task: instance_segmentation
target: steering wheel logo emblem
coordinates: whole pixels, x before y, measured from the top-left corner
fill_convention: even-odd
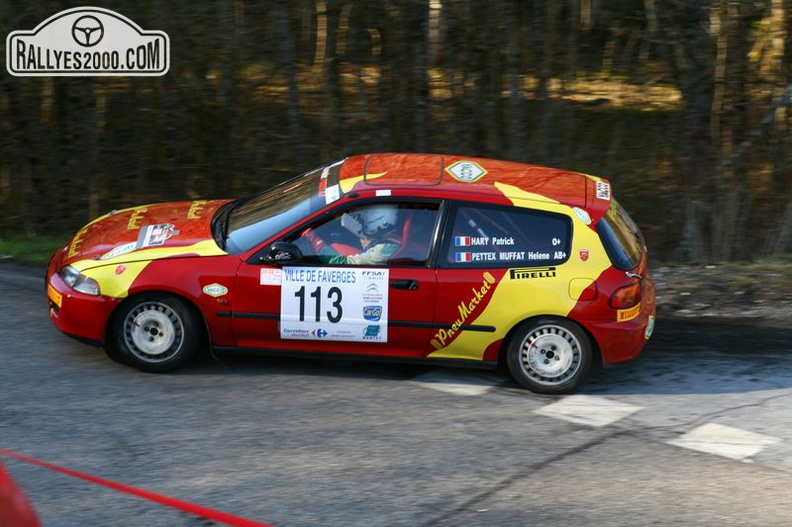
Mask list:
[[[86,15],[77,19],[72,26],[72,35],[75,41],[80,45],[84,47],[93,47],[101,41],[104,35],[104,26],[98,18],[90,15]]]

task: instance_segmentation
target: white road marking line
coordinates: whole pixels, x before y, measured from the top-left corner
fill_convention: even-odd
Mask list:
[[[444,371],[432,371],[425,374],[413,378],[411,382],[429,388],[436,390],[463,396],[474,396],[481,395],[488,392],[504,380],[500,377],[472,373],[469,375],[462,375]]]
[[[780,442],[781,438],[751,432],[728,426],[711,423],[707,423],[692,430],[676,439],[668,441],[669,444],[737,460],[750,461],[751,457],[762,451],[767,446]]]
[[[572,395],[534,411],[534,413],[575,423],[598,427],[606,426],[624,418],[642,409],[642,407],[619,402],[602,397],[583,395]]]

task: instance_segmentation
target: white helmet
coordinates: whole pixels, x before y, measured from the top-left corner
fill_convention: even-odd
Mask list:
[[[341,225],[359,237],[364,236],[371,237],[394,228],[398,220],[398,209],[396,205],[376,205],[365,207],[343,215],[341,221]]]

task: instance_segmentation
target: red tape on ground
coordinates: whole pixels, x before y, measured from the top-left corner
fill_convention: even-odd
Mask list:
[[[207,519],[236,527],[272,527],[272,526],[237,516],[148,491],[108,480],[63,467],[0,448],[0,454],[21,461],[39,466],[83,480],[110,488],[123,493],[129,494],[169,507],[176,509]]]

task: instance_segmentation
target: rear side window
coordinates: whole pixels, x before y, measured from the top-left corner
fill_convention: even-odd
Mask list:
[[[612,199],[611,204],[606,214],[597,224],[597,231],[611,261],[615,268],[622,270],[629,270],[635,268],[641,261],[643,254],[643,239],[639,228],[627,213],[616,200]]]
[[[450,232],[442,252],[441,266],[458,268],[536,266],[562,263],[568,259],[571,237],[571,219],[563,214],[514,207],[471,205],[460,204],[454,212]]]

